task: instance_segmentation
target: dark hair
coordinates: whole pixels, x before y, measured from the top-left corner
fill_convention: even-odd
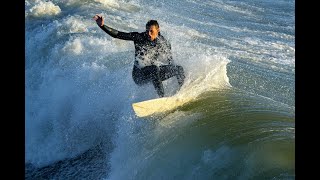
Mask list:
[[[157,21],[155,20],[149,20],[146,25],[146,29],[147,29],[153,25],[157,28],[159,28],[159,25]]]

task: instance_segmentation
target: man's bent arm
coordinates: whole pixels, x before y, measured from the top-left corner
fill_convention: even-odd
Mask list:
[[[136,37],[136,33],[125,33],[114,29],[108,26],[104,25],[103,26],[99,26],[101,29],[111,36],[115,38],[121,39],[124,40],[133,40],[131,41],[135,40]]]

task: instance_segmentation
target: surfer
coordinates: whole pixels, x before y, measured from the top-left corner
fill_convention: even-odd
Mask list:
[[[125,40],[133,41],[135,48],[135,59],[133,68],[132,72],[132,76],[134,81],[137,85],[142,85],[147,83],[152,82],[155,89],[160,98],[164,96],[164,90],[162,82],[163,81],[172,77],[176,76],[180,89],[184,82],[185,76],[183,67],[179,65],[176,65],[173,61],[171,50],[171,45],[160,33],[160,28],[158,22],[155,20],[149,20],[146,24],[146,31],[141,33],[135,32],[131,32],[127,33],[116,30],[106,25],[105,25],[103,16],[97,14],[93,18],[101,29],[114,38]]]

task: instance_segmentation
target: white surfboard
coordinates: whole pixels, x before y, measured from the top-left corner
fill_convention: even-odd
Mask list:
[[[144,101],[131,104],[135,112],[138,117],[144,117],[152,115],[161,113],[172,110],[184,104],[189,101],[190,101],[190,98],[181,98],[173,96],[174,97],[165,97],[154,99]]]

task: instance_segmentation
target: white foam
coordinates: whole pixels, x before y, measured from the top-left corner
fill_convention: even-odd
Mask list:
[[[120,7],[119,3],[115,0],[95,0],[93,1],[98,2],[106,6],[117,7],[117,8]]]
[[[61,13],[61,10],[59,6],[54,4],[54,3],[50,1],[46,1],[36,0],[32,3],[34,5],[29,9],[27,10],[26,15],[27,16],[39,17],[50,16],[59,15],[57,14]],[[26,4],[27,6],[31,6],[31,3],[27,1]]]
[[[66,46],[61,50],[65,51],[70,52],[76,55],[80,54],[82,51],[83,47],[81,42],[80,39],[76,39],[70,42],[67,42]]]
[[[57,30],[57,35],[61,35],[73,33],[81,33],[88,32],[89,23],[82,17],[78,15],[74,15],[76,16],[68,16],[60,23],[58,23]]]

